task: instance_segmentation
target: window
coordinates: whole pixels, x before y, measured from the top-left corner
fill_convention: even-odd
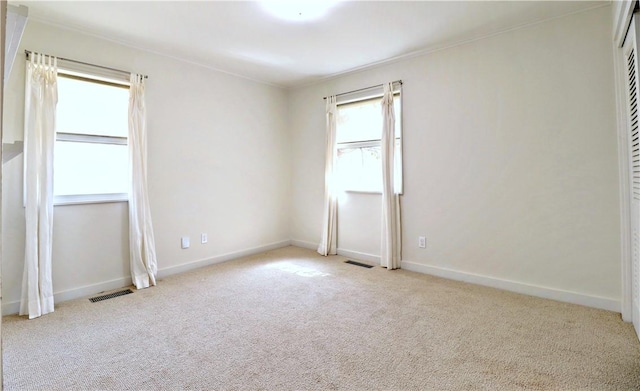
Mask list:
[[[59,69],[58,80],[58,102],[56,114],[56,140],[54,150],[54,203],[59,204],[126,200],[128,191],[128,101],[129,97],[128,84],[120,81],[114,81]]]
[[[338,104],[338,113],[336,121],[337,165],[336,171],[339,188],[344,191],[377,192],[382,192],[381,136],[383,119],[381,107],[382,97],[378,96]],[[400,92],[395,92],[394,97],[396,148],[395,159],[395,187],[400,193],[402,186],[401,105]]]

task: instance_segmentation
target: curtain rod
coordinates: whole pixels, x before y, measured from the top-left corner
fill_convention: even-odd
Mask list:
[[[122,73],[131,74],[132,72],[122,70],[94,64],[89,63],[71,59],[60,57],[55,57],[59,60],[65,61],[88,66],[95,67],[108,70]],[[29,60],[29,56],[34,52],[27,50],[25,50],[25,54],[27,58]],[[148,79],[148,75],[141,75],[146,79]],[[54,57],[56,56],[51,56]]]
[[[335,95],[336,97],[344,95],[350,94],[375,88],[382,87],[385,85],[383,84],[378,84],[380,85],[376,85],[368,87],[358,89],[341,93]],[[392,84],[398,83],[401,85],[403,84],[402,80],[397,80],[392,82]],[[322,99],[327,100],[327,96]]]

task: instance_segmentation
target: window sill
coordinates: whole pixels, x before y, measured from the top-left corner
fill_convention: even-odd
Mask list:
[[[343,190],[344,193],[359,194],[367,194],[378,195],[382,195],[382,191],[374,190]],[[398,195],[403,195],[402,191],[401,193],[398,193]]]
[[[344,190],[345,193],[364,194],[373,194],[382,195],[382,192],[377,190]]]
[[[121,194],[102,194],[80,195],[76,195],[54,196],[54,206],[77,205],[88,204],[107,203],[124,202],[128,202],[128,194],[123,193]]]

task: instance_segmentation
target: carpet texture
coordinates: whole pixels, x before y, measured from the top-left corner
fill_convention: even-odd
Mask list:
[[[380,267],[369,269],[343,263],[347,259],[337,256],[325,258],[310,250],[288,247],[159,280],[158,286],[94,304],[85,299],[58,304],[54,313],[30,321],[18,316],[4,317],[2,330],[4,342],[4,386],[6,390],[47,389],[156,390],[160,389],[311,390],[315,389],[404,390],[640,390],[640,344],[630,324],[621,321],[619,314],[541,299],[400,270],[390,272]]]

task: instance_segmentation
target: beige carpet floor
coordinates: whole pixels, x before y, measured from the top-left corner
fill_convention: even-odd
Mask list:
[[[378,267],[368,269],[346,264],[341,256],[324,258],[309,250],[289,247],[162,279],[156,287],[97,303],[81,300],[58,304],[55,313],[30,321],[17,316],[4,317],[2,327],[4,347],[4,386],[6,390],[60,389],[143,390],[177,389],[290,390],[338,389],[375,390],[640,390],[640,344],[630,324],[621,321],[619,314],[546,300],[404,271],[391,271]]]

